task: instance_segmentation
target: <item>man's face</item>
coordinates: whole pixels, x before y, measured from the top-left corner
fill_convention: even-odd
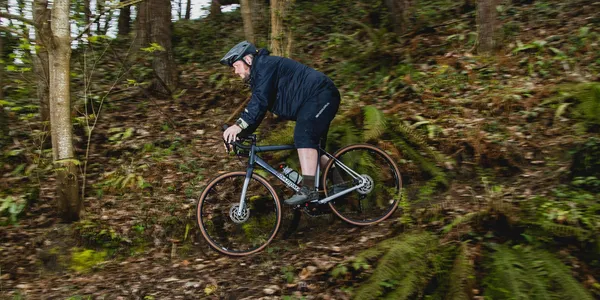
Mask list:
[[[234,70],[236,74],[240,76],[244,82],[248,82],[250,75],[250,68],[245,62],[241,60],[237,60],[233,65]]]

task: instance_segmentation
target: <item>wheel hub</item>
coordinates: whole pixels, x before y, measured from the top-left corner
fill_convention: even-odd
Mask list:
[[[365,195],[369,193],[373,190],[374,186],[374,182],[372,178],[368,175],[364,174],[360,175],[362,176],[364,180],[364,184],[361,188],[357,189],[357,192],[363,195]]]
[[[239,224],[243,223],[247,221],[249,217],[249,210],[246,206],[243,210],[242,208],[241,214],[238,214],[238,212],[239,204],[237,204],[232,206],[229,213],[231,220],[235,223]]]

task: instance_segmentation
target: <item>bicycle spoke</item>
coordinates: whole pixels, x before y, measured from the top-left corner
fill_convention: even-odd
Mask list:
[[[393,160],[381,150],[373,146],[367,145],[353,145],[340,150],[336,155],[339,162],[350,168],[364,179],[364,186],[329,202],[334,212],[343,219],[348,222],[359,225],[366,225],[378,222],[388,217],[398,205],[398,197],[401,187],[400,174]],[[358,185],[358,180],[353,180],[352,175],[341,166],[332,167],[331,164],[325,172],[325,189],[328,196],[335,193]],[[334,176],[334,172],[339,173]],[[338,188],[343,185],[343,189]]]
[[[198,207],[198,222],[202,229],[202,233],[212,246],[219,251],[232,255],[245,255],[261,250],[274,237],[279,227],[281,219],[281,212],[277,197],[267,183],[254,177],[250,180],[245,199],[245,206],[241,210],[242,214],[238,213],[245,174],[241,172],[227,174],[211,183],[204,192]]]

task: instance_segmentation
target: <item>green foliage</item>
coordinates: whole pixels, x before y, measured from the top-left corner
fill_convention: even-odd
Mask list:
[[[366,106],[363,108],[364,114],[364,131],[363,133],[364,137],[364,141],[376,140],[380,138],[386,130],[387,122],[385,116],[383,112],[372,106]]]
[[[111,128],[107,131],[112,135],[109,138],[109,140],[117,145],[119,145],[132,136],[135,130],[135,129],[131,127],[126,129],[118,127],[116,128]]]
[[[567,266],[547,251],[526,247],[516,246],[512,248],[505,245],[494,246],[494,251],[488,258],[488,274],[483,280],[485,291],[485,296],[495,299],[593,299],[590,293],[572,276],[571,272]]]
[[[94,267],[104,261],[107,255],[106,251],[96,251],[89,249],[79,249],[75,248],[72,253],[71,260],[71,264],[70,268],[77,272],[85,273],[90,271]]]
[[[472,290],[475,285],[475,267],[470,255],[468,245],[464,242],[459,249],[448,277],[449,281],[449,287],[447,297],[444,299],[455,300],[463,300],[472,299]]]
[[[600,232],[600,201],[597,194],[592,193],[577,189],[573,189],[567,186],[558,186],[549,196],[536,196],[521,205],[526,217],[527,222],[533,225],[539,226],[544,231],[554,236],[565,237],[573,237],[581,241],[595,240],[599,238],[596,232]]]
[[[18,216],[23,212],[26,207],[27,203],[23,196],[18,196],[14,197],[12,196],[8,196],[0,199],[0,226],[11,224],[17,224]],[[3,221],[2,219],[3,216],[7,216],[9,220]]]
[[[423,291],[426,284],[433,274],[431,267],[431,260],[430,253],[434,251],[438,246],[436,237],[431,234],[423,232],[409,233],[385,241],[359,254],[356,260],[361,261],[365,261],[383,255],[378,261],[376,268],[370,278],[356,290],[355,299],[378,299],[383,296],[392,299],[408,299],[413,296],[418,295]]]
[[[556,89],[557,95],[546,100],[541,104],[546,105],[552,105],[557,106],[557,117],[564,115],[564,110],[571,104],[570,114],[575,118],[581,121],[583,126],[589,130],[596,131],[600,130],[600,83],[580,83],[578,84],[567,84],[559,86]]]

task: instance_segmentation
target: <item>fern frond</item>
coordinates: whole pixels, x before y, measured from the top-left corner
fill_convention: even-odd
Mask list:
[[[394,123],[395,123],[394,130],[399,133],[403,136],[410,142],[414,144],[419,146],[421,150],[422,150],[429,154],[435,161],[439,163],[445,163],[448,159],[441,153],[429,146],[427,142],[427,138],[422,134],[418,132],[412,128],[404,124],[397,118]]]
[[[454,300],[465,300],[472,299],[472,294],[471,292],[473,288],[475,275],[474,264],[470,257],[469,249],[466,243],[463,243],[460,248],[449,277],[450,283],[449,293],[445,299]]]
[[[496,248],[498,250],[491,255],[491,271],[484,281],[486,285],[486,289],[485,296],[494,299],[521,299],[525,300],[530,298],[527,292],[526,279],[527,275],[522,264],[522,259],[517,252],[503,245]]]
[[[533,223],[539,226],[543,229],[557,236],[564,237],[575,237],[579,240],[585,240],[590,235],[590,231],[574,226],[564,225],[558,224],[551,222],[543,221],[545,222],[539,222]]]
[[[446,225],[443,229],[443,233],[447,233],[457,226],[461,224],[468,223],[475,220],[480,219],[485,216],[489,214],[489,211],[485,210],[481,211],[470,212],[464,215],[458,217],[453,220],[450,224]]]
[[[385,289],[382,283],[392,283],[396,288],[385,298],[394,299],[405,299],[423,289],[425,285],[423,282],[430,276],[427,254],[437,247],[437,240],[435,236],[429,233],[424,232],[422,233],[415,233],[405,234],[396,239],[384,241],[388,250],[379,261],[374,272],[367,282],[358,288],[355,295],[355,299],[377,299],[383,296]],[[364,257],[364,252],[358,257]],[[369,255],[374,254],[371,251]]]
[[[531,286],[531,293],[535,295],[535,299],[544,300],[549,300],[554,299],[548,289],[548,273],[544,267],[544,261],[541,261],[537,251],[532,251],[528,249],[522,250],[524,256],[523,263],[525,264],[527,269],[529,273],[528,280]]]
[[[548,271],[548,276],[557,284],[561,287],[564,293],[562,299],[592,300],[593,296],[572,276],[571,271],[565,264],[548,252],[539,250],[541,251],[536,251],[535,255],[543,261],[545,269]]]
[[[271,131],[262,139],[262,144],[275,145],[284,145],[293,144],[293,140],[295,124],[291,122],[287,122],[284,126],[276,130]]]
[[[364,112],[364,141],[374,140],[378,139],[386,130],[387,126],[386,118],[383,112],[375,107],[371,106],[366,106],[363,108]]]

